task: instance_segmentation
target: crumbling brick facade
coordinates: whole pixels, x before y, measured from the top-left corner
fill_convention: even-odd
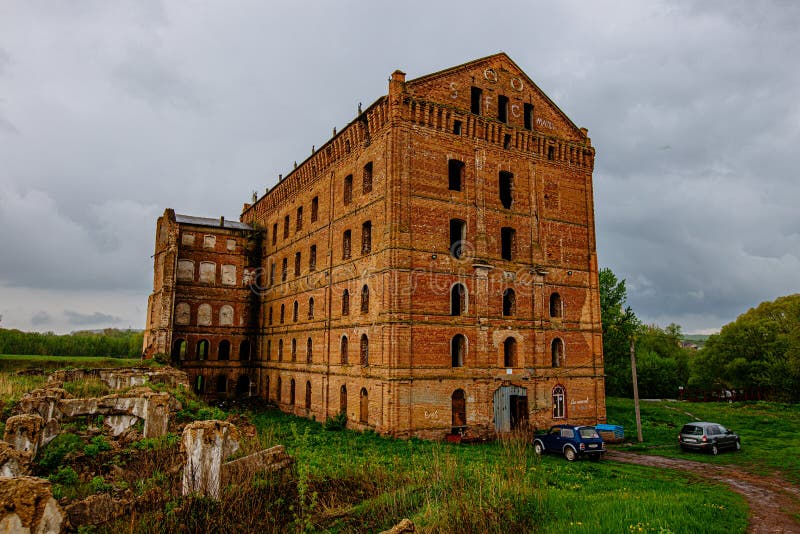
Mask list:
[[[589,424],[605,420],[602,348],[592,189],[593,149],[585,129],[578,129],[506,55],[502,53],[406,82],[400,70],[392,75],[387,92],[263,196],[246,205],[238,223],[175,215],[170,209],[158,221],[154,282],[145,341],[146,353],[170,352],[194,379],[197,390],[210,395],[259,394],[292,413],[322,420],[345,411],[350,426],[401,436],[440,438],[451,432],[508,430],[526,422],[540,427],[561,419]],[[222,324],[222,306],[233,308],[233,322]],[[206,236],[216,236],[215,249],[203,247]],[[242,342],[249,350],[249,358],[239,357]],[[197,348],[207,340],[207,353]],[[213,280],[209,263],[217,265]]]

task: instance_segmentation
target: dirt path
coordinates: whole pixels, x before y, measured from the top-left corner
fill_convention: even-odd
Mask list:
[[[800,489],[779,477],[766,477],[748,473],[731,466],[721,466],[686,460],[654,456],[649,456],[617,451],[609,451],[605,457],[609,460],[646,466],[675,469],[689,472],[694,475],[728,484],[734,490],[744,496],[750,509],[747,533],[800,533],[800,524],[791,515],[800,513]]]

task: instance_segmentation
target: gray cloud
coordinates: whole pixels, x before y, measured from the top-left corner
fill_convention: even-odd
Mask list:
[[[497,9],[475,1],[459,2],[458,9],[469,16],[453,18],[452,4],[411,1],[406,9],[390,11],[379,3],[347,1],[309,6],[292,2],[192,4],[134,1],[86,2],[68,8],[25,2],[6,9],[0,23],[0,159],[4,163],[0,181],[0,292],[21,300],[27,290],[64,305],[48,310],[57,328],[69,328],[58,310],[69,309],[77,291],[94,296],[79,309],[108,314],[141,328],[152,275],[151,259],[155,220],[165,207],[200,215],[234,217],[253,189],[261,191],[327,139],[332,129],[353,120],[358,101],[368,104],[387,91],[386,77],[397,67],[414,77],[504,49],[575,122],[588,127],[598,154],[594,178],[598,247],[601,263],[629,281],[631,306],[647,321],[678,322],[687,330],[715,329],[762,300],[797,291],[800,243],[800,186],[796,179],[800,138],[800,72],[790,63],[800,43],[800,4],[744,1],[674,2],[611,1],[595,4],[573,1],[544,4],[512,1]],[[34,313],[15,313],[21,301],[5,300],[6,321],[29,326]],[[120,307],[115,292],[143,308]],[[443,39],[443,20],[458,31]]]
[[[52,316],[48,312],[44,310],[40,310],[33,314],[31,318],[31,324],[36,327],[39,328],[49,325],[52,321]]]
[[[100,312],[96,312],[88,314],[78,312],[71,310],[64,310],[64,314],[69,324],[77,326],[104,326],[114,325],[121,322],[121,318],[103,313]]]

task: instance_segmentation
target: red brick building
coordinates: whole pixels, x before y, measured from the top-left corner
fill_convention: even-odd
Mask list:
[[[285,410],[320,420],[345,412],[350,426],[394,435],[439,438],[455,430],[508,430],[527,421],[540,427],[557,420],[592,423],[605,421],[602,345],[594,223],[592,173],[595,153],[585,129],[576,127],[509,57],[501,53],[409,81],[400,70],[392,74],[387,96],[381,97],[259,199],[245,205],[239,222],[175,215],[170,209],[159,219],[156,240],[154,292],[150,298],[145,352],[169,352],[194,378],[197,390],[207,395],[258,394]]]

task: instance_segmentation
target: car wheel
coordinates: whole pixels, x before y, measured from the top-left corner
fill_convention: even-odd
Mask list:
[[[716,456],[718,453],[719,452],[717,444],[712,444],[711,451],[710,451],[712,455]]]
[[[541,443],[537,441],[536,443],[535,441],[533,446],[535,454],[540,455],[544,452],[544,451],[543,447]]]
[[[741,449],[741,445],[740,440],[737,439],[735,443],[735,449],[736,451],[740,451]]]
[[[571,462],[575,460],[577,457],[576,451],[571,447],[566,447],[564,450],[564,455],[567,460]]]

